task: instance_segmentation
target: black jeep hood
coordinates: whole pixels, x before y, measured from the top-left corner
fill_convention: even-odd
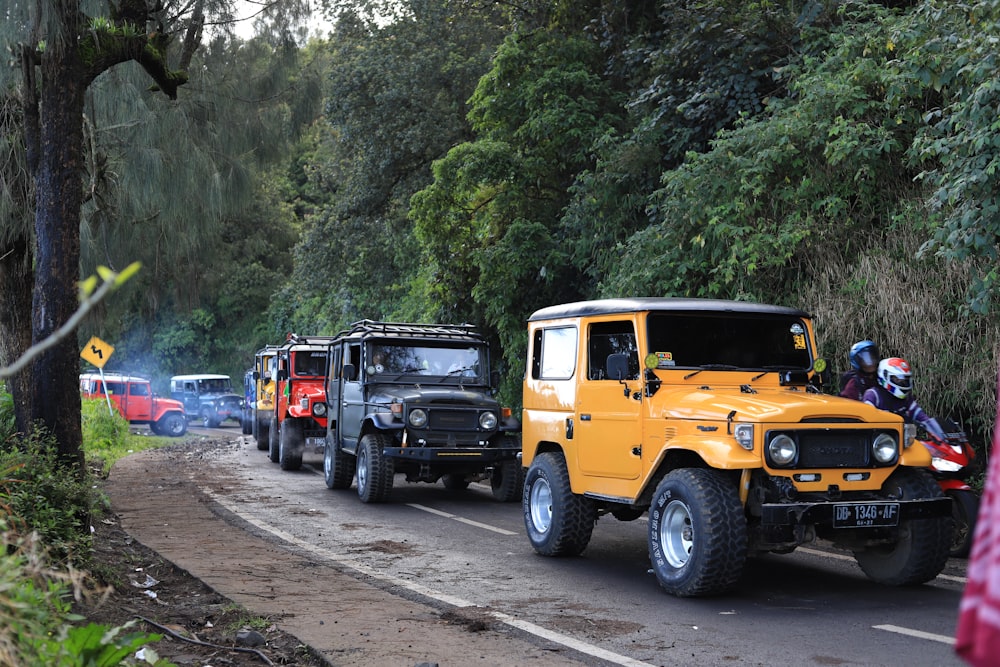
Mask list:
[[[456,387],[428,387],[423,385],[417,386],[380,385],[373,388],[370,400],[389,403],[393,401],[410,403],[471,406],[480,407],[496,407],[498,404],[496,400],[482,392],[467,390]]]

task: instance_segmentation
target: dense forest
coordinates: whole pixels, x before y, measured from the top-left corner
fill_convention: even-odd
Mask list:
[[[142,270],[92,312],[78,334],[81,342],[95,334],[117,348],[109,367],[149,374],[158,389],[175,372],[224,372],[239,382],[256,349],[292,333],[331,335],[358,318],[477,323],[491,336],[505,401],[518,405],[527,316],[542,305],[616,296],[681,296],[741,299],[796,306],[816,315],[822,354],[843,371],[851,343],[867,337],[914,365],[917,398],[931,414],[956,416],[981,439],[993,424],[998,361],[997,254],[1000,225],[1000,99],[995,44],[1000,35],[1000,0],[895,0],[523,0],[398,0],[382,3],[327,0],[320,9],[331,29],[311,33],[300,6],[277,2],[257,18],[253,37],[206,29],[175,99],[166,100],[133,61],[102,72],[87,89],[84,111],[85,188],[81,225],[81,277],[141,261]],[[24,215],[24,193],[16,189],[17,117],[3,110],[5,219]]]

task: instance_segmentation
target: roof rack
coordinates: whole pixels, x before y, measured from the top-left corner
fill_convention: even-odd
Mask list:
[[[431,324],[378,321],[365,319],[352,323],[349,329],[340,333],[337,337],[359,333],[409,335],[414,336],[446,336],[482,339],[482,335],[478,332],[475,325],[466,323],[460,324]]]
[[[320,345],[327,345],[334,340],[335,336],[319,336],[301,335],[293,333],[288,333],[286,340],[286,345],[293,344],[303,344],[307,345],[311,344]]]

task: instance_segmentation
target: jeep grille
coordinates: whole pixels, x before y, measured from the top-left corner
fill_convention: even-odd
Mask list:
[[[797,463],[790,467],[797,468],[859,468],[874,467],[878,465],[873,461],[871,453],[873,440],[881,432],[868,429],[842,429],[834,430],[772,431],[766,434],[765,442],[769,442],[771,438],[781,433],[790,437],[798,443],[799,454]]]
[[[478,430],[478,412],[471,410],[463,410],[459,411],[436,408],[429,410],[428,421],[429,428],[433,430],[444,431],[474,431]]]

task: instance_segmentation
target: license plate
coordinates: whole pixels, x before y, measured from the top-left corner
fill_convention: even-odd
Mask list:
[[[835,504],[834,509],[833,528],[842,528],[896,526],[899,522],[899,503],[851,503],[847,504]]]

